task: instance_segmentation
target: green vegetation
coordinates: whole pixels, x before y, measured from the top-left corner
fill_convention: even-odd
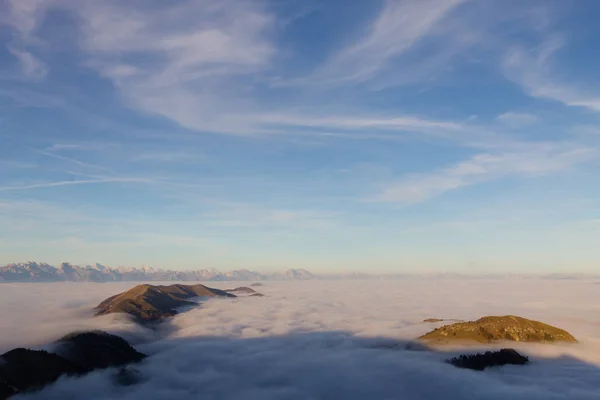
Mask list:
[[[561,329],[539,322],[515,316],[488,316],[480,319],[476,321],[456,323],[438,328],[420,337],[421,340],[441,344],[447,343],[466,342],[488,343],[498,341],[536,342],[541,343],[564,342],[576,343],[577,341],[572,335]]]
[[[494,352],[488,351],[484,353],[480,353],[473,355],[463,355],[447,360],[447,362],[457,367],[481,371],[489,367],[501,366],[510,364],[515,365],[525,365],[529,363],[529,358],[524,356],[523,356],[513,349],[504,349]]]

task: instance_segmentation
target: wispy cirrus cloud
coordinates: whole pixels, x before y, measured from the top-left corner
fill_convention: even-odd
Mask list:
[[[511,146],[516,141],[503,133],[496,132],[488,127],[464,121],[459,122],[429,118],[411,115],[389,115],[365,114],[331,115],[325,116],[321,113],[280,113],[253,116],[253,121],[260,127],[268,132],[278,132],[278,128],[284,132],[305,135],[313,135],[327,137],[337,137],[353,139],[371,139],[389,141],[395,141],[408,138],[420,140],[436,140],[456,143],[467,147],[490,148]]]
[[[411,116],[401,112],[384,118],[370,117],[357,118],[352,111],[340,117],[322,119],[315,111],[301,118],[286,109],[285,104],[273,108],[260,101],[260,91],[270,78],[281,50],[277,45],[277,16],[264,2],[256,0],[242,2],[229,0],[218,3],[206,0],[186,0],[170,5],[150,4],[143,2],[42,0],[11,1],[9,22],[20,36],[33,42],[47,12],[56,9],[76,16],[76,28],[81,34],[76,44],[86,65],[111,82],[129,106],[144,112],[164,117],[192,130],[242,135],[270,134],[286,127],[316,128],[326,131],[332,128],[355,129],[446,129],[449,123]],[[352,85],[382,77],[392,71],[394,80],[411,75],[412,70],[429,76],[430,69],[446,68],[454,55],[483,40],[485,30],[480,23],[472,25],[474,11],[467,7],[476,2],[469,0],[428,0],[419,2],[387,0],[363,31],[356,29],[348,33],[356,40],[340,48],[331,49],[329,57],[308,76],[297,80],[298,84],[307,85],[316,84],[325,88],[332,84]],[[489,21],[492,26],[515,16]],[[463,27],[477,25],[473,33]]]
[[[0,160],[0,171],[13,170],[30,169],[35,168],[38,166],[34,163],[15,160]]]
[[[150,183],[151,180],[144,178],[136,178],[115,177],[111,178],[89,179],[47,182],[10,186],[4,186],[0,187],[0,191],[14,191],[44,188],[78,185],[100,184],[117,183]]]
[[[496,120],[508,126],[517,128],[535,124],[540,122],[540,118],[535,115],[530,114],[526,113],[512,112],[507,112],[497,116]]]
[[[567,44],[563,36],[555,35],[541,44],[535,51],[528,51],[519,47],[513,48],[507,55],[502,64],[503,71],[508,78],[520,85],[530,96],[557,101],[569,106],[586,108],[596,112],[600,111],[600,96],[590,92],[573,84],[566,83],[555,77],[552,70],[553,64],[553,57]]]
[[[429,119],[410,116],[385,117],[377,116],[334,116],[320,117],[312,115],[295,115],[275,114],[273,115],[264,115],[256,117],[256,121],[275,125],[309,127],[320,127],[330,129],[335,128],[352,130],[369,128],[370,129],[407,130],[431,130],[435,129],[444,130],[459,130],[462,128],[461,124],[449,121],[438,121]]]
[[[227,1],[216,3],[209,1],[184,1],[176,6],[134,7],[115,1],[101,3],[88,2],[77,8],[83,39],[81,45],[90,66],[112,81],[130,105],[143,111],[166,117],[189,129],[222,132],[243,131],[246,126],[243,118],[236,115],[251,106],[243,100],[248,96],[240,95],[250,87],[253,76],[266,68],[275,51],[269,34],[274,22],[272,16],[256,1],[243,2]],[[144,62],[123,63],[123,54],[129,60],[144,59]]]
[[[43,17],[47,7],[59,1],[56,0],[8,0],[0,5],[2,11],[3,10],[0,22],[10,25],[16,30],[21,40],[28,41],[35,41],[35,32],[38,27],[40,22]]]
[[[48,151],[38,149],[33,151],[44,156],[52,158],[74,164],[87,169],[93,169],[111,173],[116,175],[118,173],[111,168],[100,165],[84,162],[74,158],[58,154]]]
[[[267,134],[285,125],[312,128],[330,129],[332,125],[343,128],[357,129],[370,128],[412,129],[437,124],[440,129],[445,123],[401,115],[378,121],[371,117],[342,116],[346,121],[330,119],[317,126],[310,114],[302,121],[282,108],[271,116],[256,99],[258,78],[272,67],[272,61],[279,51],[275,44],[276,18],[260,1],[239,2],[230,0],[216,4],[209,1],[183,1],[175,5],[165,6],[111,1],[99,3],[86,0],[77,3],[60,0],[39,0],[24,3],[14,2],[11,11],[11,24],[21,36],[33,41],[46,12],[54,8],[75,15],[81,36],[78,45],[86,60],[86,65],[111,81],[131,107],[168,118],[189,129],[242,135]],[[305,83],[324,81],[361,82],[375,77],[388,67],[388,63],[410,50],[423,39],[436,34],[439,23],[457,7],[469,0],[430,0],[418,2],[387,0],[368,28],[367,32],[355,42],[341,49],[333,50],[330,57]]]
[[[393,139],[398,132],[416,132],[426,137],[452,141],[460,145],[494,150],[461,163],[457,171],[432,172],[429,183],[415,190],[417,199],[504,175],[500,170],[504,159],[515,161],[513,154],[526,156],[515,148],[515,140],[501,133],[492,132],[488,127],[425,116],[419,117],[403,112],[401,108],[376,114],[339,107],[347,112],[319,111],[317,104],[304,113],[288,111],[285,104],[268,110],[257,92],[263,78],[267,78],[278,55],[276,15],[263,2],[226,0],[217,4],[207,0],[185,0],[169,5],[143,2],[42,0],[32,1],[13,1],[10,16],[10,23],[25,42],[34,41],[47,11],[56,9],[77,16],[75,29],[81,34],[76,44],[85,65],[109,81],[131,108],[166,118],[192,130],[244,135],[309,132],[337,137],[357,137]],[[431,0],[419,2],[388,0],[361,34],[351,33],[356,39],[348,45],[332,50],[324,62],[304,82],[352,85],[370,81],[393,69],[394,75],[403,76],[408,73],[402,61],[405,56],[421,71],[433,59],[437,68],[445,68],[447,59],[445,47],[461,49],[470,44],[473,36],[455,27],[474,18],[472,10],[462,15],[463,8],[476,2],[465,0]],[[523,52],[509,58],[504,66],[524,82],[536,82],[536,70],[529,70],[530,62],[541,67],[560,46],[556,43],[540,51],[537,58]],[[60,151],[83,150],[75,145],[58,145],[46,150],[45,156],[78,165],[84,170],[94,168],[114,173],[111,169],[63,155]],[[187,155],[164,152],[133,153],[128,161],[153,161],[186,162]],[[500,115],[497,120],[509,125],[523,125],[535,122],[533,116],[511,112]],[[384,197],[394,198],[397,190],[390,189]],[[461,172],[467,164],[474,169],[469,173]],[[419,55],[412,57],[413,50],[419,50]]]
[[[236,117],[237,112],[251,108],[252,102],[246,103],[242,94],[252,87],[255,76],[267,67],[276,50],[272,43],[275,20],[260,0],[243,2],[228,0],[216,3],[208,0],[186,0],[173,4],[110,1],[100,2],[85,0],[75,2],[63,0],[14,1],[10,0],[5,23],[11,25],[23,42],[36,42],[36,33],[49,10],[56,10],[75,16],[80,38],[75,44],[79,47],[85,64],[113,83],[124,99],[131,107],[170,119],[185,127],[197,130],[221,132],[240,131],[246,126],[242,118]],[[36,71],[31,57],[28,64],[31,72]]]
[[[112,146],[108,143],[97,143],[89,142],[87,143],[56,143],[43,150],[46,152],[50,152],[73,151],[99,151],[104,150]]]
[[[365,82],[376,77],[392,63],[410,51],[422,40],[428,37],[437,35],[439,25],[454,9],[469,0],[429,0],[416,2],[406,1],[387,0],[376,18],[370,23],[366,34],[353,43],[335,52],[309,76],[292,82],[293,84],[336,85]],[[441,51],[432,57],[438,59],[437,55],[451,55]]]
[[[418,203],[452,190],[474,185],[509,176],[531,178],[565,170],[575,166],[598,158],[600,152],[596,149],[563,144],[544,144],[516,151],[501,153],[484,153],[478,154],[465,161],[432,173],[412,174],[406,176],[398,182],[390,183],[375,199],[382,202]]]
[[[24,77],[28,79],[35,80],[40,80],[44,78],[48,72],[48,68],[45,63],[40,60],[30,52],[26,50],[18,48],[14,46],[8,46],[9,52],[19,61],[21,68],[21,72]]]

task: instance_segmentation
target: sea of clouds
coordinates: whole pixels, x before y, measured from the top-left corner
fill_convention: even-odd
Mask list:
[[[23,399],[323,399],[589,399],[600,400],[600,285],[588,280],[507,279],[450,279],[377,281],[342,281],[270,282],[257,289],[267,296],[262,298],[214,299],[202,302],[202,306],[178,315],[156,330],[141,327],[122,315],[93,317],[92,307],[105,298],[130,288],[132,283],[103,283],[0,284],[0,353],[18,346],[45,347],[63,334],[82,329],[102,329],[123,336],[150,357],[134,368],[139,372],[140,383],[129,386],[115,384],[115,370],[99,371],[80,378],[62,378],[54,385],[40,392],[16,397]],[[515,344],[515,348],[532,358],[529,366],[507,366],[479,372],[456,368],[443,362],[462,350],[426,351],[406,343],[442,324],[421,323],[426,318],[476,319],[482,316],[513,314],[542,321],[566,329],[581,341],[576,345],[537,345]],[[236,287],[230,282],[216,282],[209,285],[220,288]]]

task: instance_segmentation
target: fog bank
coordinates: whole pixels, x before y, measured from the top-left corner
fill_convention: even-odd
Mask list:
[[[238,398],[261,399],[395,398],[416,399],[598,399],[600,391],[600,292],[593,282],[582,280],[563,281],[498,279],[494,280],[440,280],[426,281],[270,282],[259,288],[267,297],[209,300],[200,307],[175,317],[159,332],[151,332],[132,323],[125,317],[91,318],[89,308],[102,300],[131,286],[126,284],[13,284],[0,286],[0,345],[1,349],[46,342],[75,328],[96,327],[134,339],[139,350],[152,356],[137,367],[144,381],[124,388],[113,383],[114,371],[100,371],[78,379],[64,378],[45,390],[20,398],[43,399],[86,398],[93,399],[187,399],[191,398],[218,399]],[[515,343],[515,347],[533,359],[529,366],[507,366],[480,372],[458,369],[442,362],[457,351],[434,352],[405,350],[403,344],[442,324],[421,323],[428,317],[473,320],[485,315],[501,315],[512,314],[542,321],[566,329],[582,342],[578,345],[531,345]],[[214,282],[211,286],[228,289],[237,285],[230,282]]]

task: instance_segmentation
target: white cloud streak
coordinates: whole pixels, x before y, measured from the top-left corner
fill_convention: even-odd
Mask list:
[[[48,182],[32,184],[12,186],[6,186],[0,187],[0,191],[16,191],[34,189],[78,185],[96,184],[119,183],[150,183],[153,181],[142,178],[128,178],[116,177],[114,178],[94,179]]]
[[[27,41],[34,40],[34,34],[39,25],[40,21],[43,17],[47,7],[56,2],[55,0],[8,0],[4,4],[6,8],[4,13],[3,11],[4,18],[1,22],[10,24],[15,28],[22,39]]]
[[[276,110],[267,112],[256,98],[257,81],[265,78],[277,57],[275,16],[259,1],[243,2],[228,0],[216,4],[208,0],[186,0],[170,5],[137,1],[12,0],[9,21],[25,44],[34,41],[47,11],[56,8],[74,15],[80,37],[77,43],[88,66],[110,81],[132,107],[151,114],[162,116],[193,130],[243,135],[270,134],[307,131],[311,134],[319,132],[332,137],[354,137],[363,133],[368,138],[394,139],[379,132],[415,132],[488,151],[452,167],[428,174],[412,176],[391,185],[378,197],[383,201],[418,202],[447,191],[506,176],[532,176],[533,163],[544,173],[554,172],[591,158],[593,151],[581,148],[537,152],[519,149],[516,141],[478,126],[406,115],[370,115],[366,113],[342,113],[331,116],[308,112],[303,114]],[[396,1],[388,0],[360,38],[332,54],[306,81],[352,84],[369,81],[380,75],[396,62],[417,48],[429,57],[448,42],[459,48],[471,40],[469,35],[454,27],[473,18],[473,10],[462,13],[466,0]],[[596,99],[549,82],[548,60],[564,44],[558,39],[546,43],[537,53],[514,50],[502,65],[507,76],[524,86],[532,96],[556,99],[565,103],[600,110]],[[534,116],[511,112],[498,116],[497,120],[514,128],[536,122]],[[109,182],[90,179],[8,187],[0,190],[20,190],[30,188]],[[185,161],[184,154],[139,154],[138,160]],[[82,167],[108,169],[49,152],[47,156],[75,163]],[[474,29],[487,32],[479,21]],[[131,181],[127,178],[114,178],[110,182]],[[351,131],[348,136],[335,131]],[[502,22],[511,19],[503,14]],[[403,68],[393,69],[403,73]],[[69,149],[57,147],[56,151]]]
[[[596,149],[582,147],[568,148],[564,145],[546,145],[536,147],[532,149],[496,154],[488,153],[477,154],[468,160],[433,173],[415,174],[409,175],[399,182],[392,183],[386,187],[376,200],[386,202],[417,203],[442,194],[446,192],[504,177],[511,176],[530,178],[568,169],[578,164],[587,162],[598,157],[599,153]]]
[[[508,112],[497,116],[496,120],[510,127],[518,128],[538,123],[541,121],[537,116],[531,114],[523,113],[512,112]]]
[[[80,47],[89,60],[86,64],[111,81],[132,107],[165,117],[193,130],[250,135],[275,132],[277,126],[320,128],[363,129],[368,128],[411,129],[450,128],[451,123],[424,120],[410,116],[378,118],[366,116],[362,118],[344,116],[324,119],[299,116],[288,113],[266,114],[253,98],[254,80],[269,68],[277,50],[274,45],[275,18],[258,1],[240,2],[229,0],[216,5],[209,1],[186,1],[170,6],[146,6],[136,3],[52,0],[14,4],[12,11],[12,24],[23,37],[34,37],[46,11],[55,7],[76,15],[81,34]],[[386,2],[379,15],[372,23],[366,36],[332,56],[316,75],[330,75],[342,80],[359,81],[375,76],[392,59],[402,54],[433,31],[438,23],[465,0],[430,0],[422,2],[394,1]],[[346,73],[339,72],[336,66],[355,69]],[[199,20],[190,15],[202,16]]]
[[[257,121],[276,125],[306,127],[317,127],[331,129],[347,129],[351,130],[362,129],[413,130],[436,130],[445,131],[450,130],[457,131],[464,127],[457,123],[424,119],[410,116],[392,117],[387,118],[383,117],[362,117],[340,116],[321,117],[296,115],[280,115],[267,115],[256,117]]]
[[[425,140],[434,139],[447,142],[457,143],[464,146],[478,148],[505,148],[517,144],[517,141],[484,126],[459,122],[430,119],[417,116],[405,115],[400,116],[380,115],[362,115],[358,112],[354,115],[331,115],[327,116],[306,114],[281,113],[257,115],[251,117],[260,132],[262,128],[274,134],[281,132],[288,134],[309,135],[328,137],[340,137],[354,139],[368,139],[397,140],[410,136],[404,134],[419,134],[411,136],[412,139]]]
[[[217,4],[210,1],[185,1],[175,6],[138,8],[127,6],[120,2],[87,2],[78,8],[83,36],[82,47],[90,58],[89,65],[111,80],[131,105],[144,111],[171,119],[188,128],[221,132],[243,131],[245,124],[235,115],[248,107],[240,93],[248,80],[266,67],[275,50],[267,37],[267,32],[272,29],[273,18],[255,1],[244,2],[226,1]],[[143,58],[144,62],[129,64],[121,62],[124,54],[130,59]]]
[[[22,49],[19,49],[13,46],[9,46],[8,49],[11,54],[14,55],[21,65],[21,71],[24,76],[29,79],[34,80],[40,80],[44,78],[47,74],[48,70],[47,66],[30,52]]]
[[[526,51],[520,48],[514,48],[505,58],[502,65],[504,72],[508,78],[521,85],[530,96],[557,101],[569,106],[586,108],[596,112],[600,111],[600,96],[588,93],[584,89],[580,89],[558,81],[552,74],[552,58],[565,44],[565,40],[559,36],[555,36],[542,44],[537,51]]]
[[[76,164],[76,165],[90,169],[94,169],[116,174],[116,173],[113,169],[99,165],[83,162],[74,158],[52,153],[53,152],[42,150],[34,150],[35,152],[44,156],[71,163]]]
[[[12,0],[10,12],[10,23],[22,37],[33,40],[46,12],[54,7],[75,15],[81,36],[78,44],[87,59],[87,65],[111,81],[131,107],[167,118],[193,130],[243,135],[266,134],[285,131],[285,127],[361,129],[375,128],[408,129],[448,128],[450,123],[422,120],[409,116],[366,117],[360,118],[350,115],[324,119],[309,112],[305,118],[283,110],[268,113],[256,98],[259,82],[268,75],[278,54],[275,35],[277,25],[275,17],[260,1],[241,2],[232,0],[216,3],[206,0],[185,0],[168,6],[141,2],[49,0]],[[483,29],[478,22],[473,33],[463,29],[473,17],[473,10],[461,11],[468,0],[442,0],[412,1],[388,0],[360,38],[333,53],[311,76],[298,80],[304,84],[340,83],[351,84],[367,81],[379,77],[393,65],[394,76],[410,75],[405,64],[393,64],[417,48],[425,56],[409,62],[418,71],[428,70],[431,59],[437,67],[444,68],[451,56],[477,42]]]
[[[57,143],[47,147],[44,151],[49,153],[63,151],[98,151],[106,149],[112,146],[107,143]]]
[[[454,9],[467,0],[443,0],[411,1],[387,0],[376,19],[370,25],[367,34],[359,40],[334,54],[308,78],[299,80],[298,83],[311,83],[319,85],[328,84],[343,84],[364,82],[375,77],[393,61],[408,52],[421,40],[435,33],[436,29],[442,20]]]
[[[8,12],[8,22],[26,43],[33,41],[46,13],[53,8],[75,15],[81,35],[78,43],[87,59],[87,65],[112,82],[129,105],[142,111],[168,118],[189,129],[219,132],[243,131],[247,124],[237,114],[250,108],[253,102],[246,102],[244,92],[250,87],[255,76],[266,68],[275,52],[270,34],[274,27],[274,19],[264,8],[261,1],[242,1],[228,0],[216,3],[208,0],[186,0],[175,3],[163,4],[136,1],[124,3],[116,0],[100,2],[87,0],[77,1],[66,0],[22,1],[12,0]],[[32,54],[27,61],[30,71],[34,72]],[[24,58],[29,56],[19,53]]]

